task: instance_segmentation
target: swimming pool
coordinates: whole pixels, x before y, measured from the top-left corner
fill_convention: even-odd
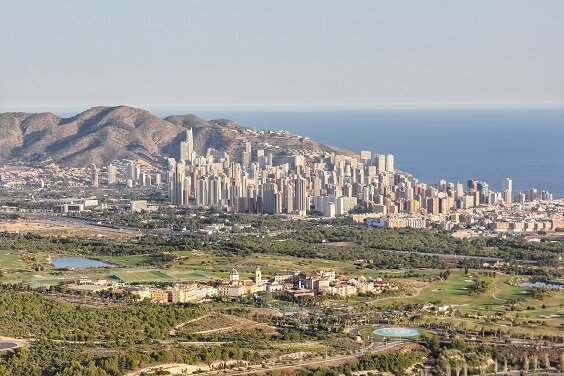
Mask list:
[[[380,328],[373,331],[373,334],[380,336],[387,337],[414,337],[420,335],[421,331],[417,329],[412,328],[394,327],[389,327],[385,328]]]

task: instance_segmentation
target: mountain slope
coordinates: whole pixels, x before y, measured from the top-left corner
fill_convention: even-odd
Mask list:
[[[168,156],[178,158],[180,141],[184,139],[186,129],[193,128],[195,150],[204,155],[209,148],[227,152],[238,160],[244,148],[245,142],[250,141],[254,149],[261,148],[272,150],[276,157],[283,158],[297,151],[305,154],[323,151],[352,154],[344,150],[320,144],[314,141],[285,132],[267,131],[257,131],[239,125],[233,121],[224,119],[207,121],[192,115],[176,115],[162,119],[145,110],[122,106],[115,107],[95,107],[70,118],[62,118],[50,113],[29,114],[25,113],[0,113],[0,162],[11,160],[26,162],[52,159],[58,163],[69,166],[86,166],[91,163],[105,165],[116,159],[141,159],[154,163]]]

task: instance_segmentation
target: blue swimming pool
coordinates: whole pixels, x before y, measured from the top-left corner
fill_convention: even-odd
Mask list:
[[[386,328],[380,328],[373,331],[373,334],[385,337],[414,337],[420,335],[421,331],[417,329],[412,328],[394,327],[388,327]]]

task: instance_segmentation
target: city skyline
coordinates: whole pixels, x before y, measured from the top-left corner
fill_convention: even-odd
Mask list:
[[[262,375],[312,376],[361,375],[564,375],[564,74],[564,0],[406,0],[399,2],[378,0],[336,1],[192,0],[0,1],[0,280],[0,376]]]

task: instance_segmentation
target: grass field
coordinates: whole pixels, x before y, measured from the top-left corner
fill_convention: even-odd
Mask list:
[[[206,273],[199,271],[189,270],[185,270],[187,271],[173,272],[168,272],[168,274],[172,275],[172,276],[180,281],[192,281],[205,280],[210,278],[210,275]]]
[[[256,266],[260,266],[263,274],[265,276],[297,270],[306,271],[312,271],[322,269],[334,269],[338,276],[356,276],[363,275],[369,277],[376,277],[385,274],[401,277],[405,271],[381,270],[358,267],[349,262],[345,262],[319,259],[309,259],[287,256],[253,254],[246,257],[229,257],[210,254],[200,254],[190,251],[176,253],[180,256],[184,258],[172,267],[171,271],[179,272],[186,269],[202,271],[211,276],[217,278],[224,278],[228,276],[229,272],[232,268],[236,268],[243,277],[250,277],[254,272]],[[432,270],[420,271],[418,269],[417,273],[429,274],[438,274],[439,271]]]
[[[113,276],[117,278],[121,281],[125,283],[154,282],[171,282],[176,281],[176,278],[159,270],[123,270],[112,273]]]
[[[553,291],[541,300],[532,298],[532,288],[518,287],[511,284],[511,276],[497,273],[495,277],[482,275],[480,271],[472,270],[466,275],[462,270],[452,270],[449,279],[429,283],[412,296],[398,299],[404,302],[415,303],[438,302],[452,306],[457,312],[457,316],[470,316],[468,317],[426,317],[423,321],[449,322],[455,324],[460,328],[472,329],[481,328],[510,331],[516,334],[529,335],[564,335],[564,329],[562,324],[564,301],[564,291]],[[485,291],[473,294],[472,289],[478,278],[489,283]],[[385,306],[399,300],[393,297],[375,304]],[[501,315],[504,319],[495,320],[496,314]],[[509,309],[511,301],[515,303],[513,308]]]
[[[448,279],[430,283],[426,287],[422,288],[419,294],[409,299],[413,303],[418,303],[439,302],[443,304],[460,306],[460,309],[469,309],[486,308],[489,306],[498,306],[506,304],[510,300],[514,300],[529,297],[532,289],[528,288],[514,286],[509,284],[510,277],[499,273],[495,278],[481,275],[476,271],[472,271],[467,275],[460,269],[452,270]],[[472,293],[472,290],[478,278],[489,283],[489,287],[485,292],[477,293]]]
[[[126,267],[135,267],[140,266],[147,263],[151,260],[150,256],[146,255],[134,255],[130,256],[105,256],[101,258],[104,261],[121,266]]]
[[[21,260],[19,253],[14,253],[4,250],[0,250],[0,269],[18,269],[25,268],[26,264]]]

